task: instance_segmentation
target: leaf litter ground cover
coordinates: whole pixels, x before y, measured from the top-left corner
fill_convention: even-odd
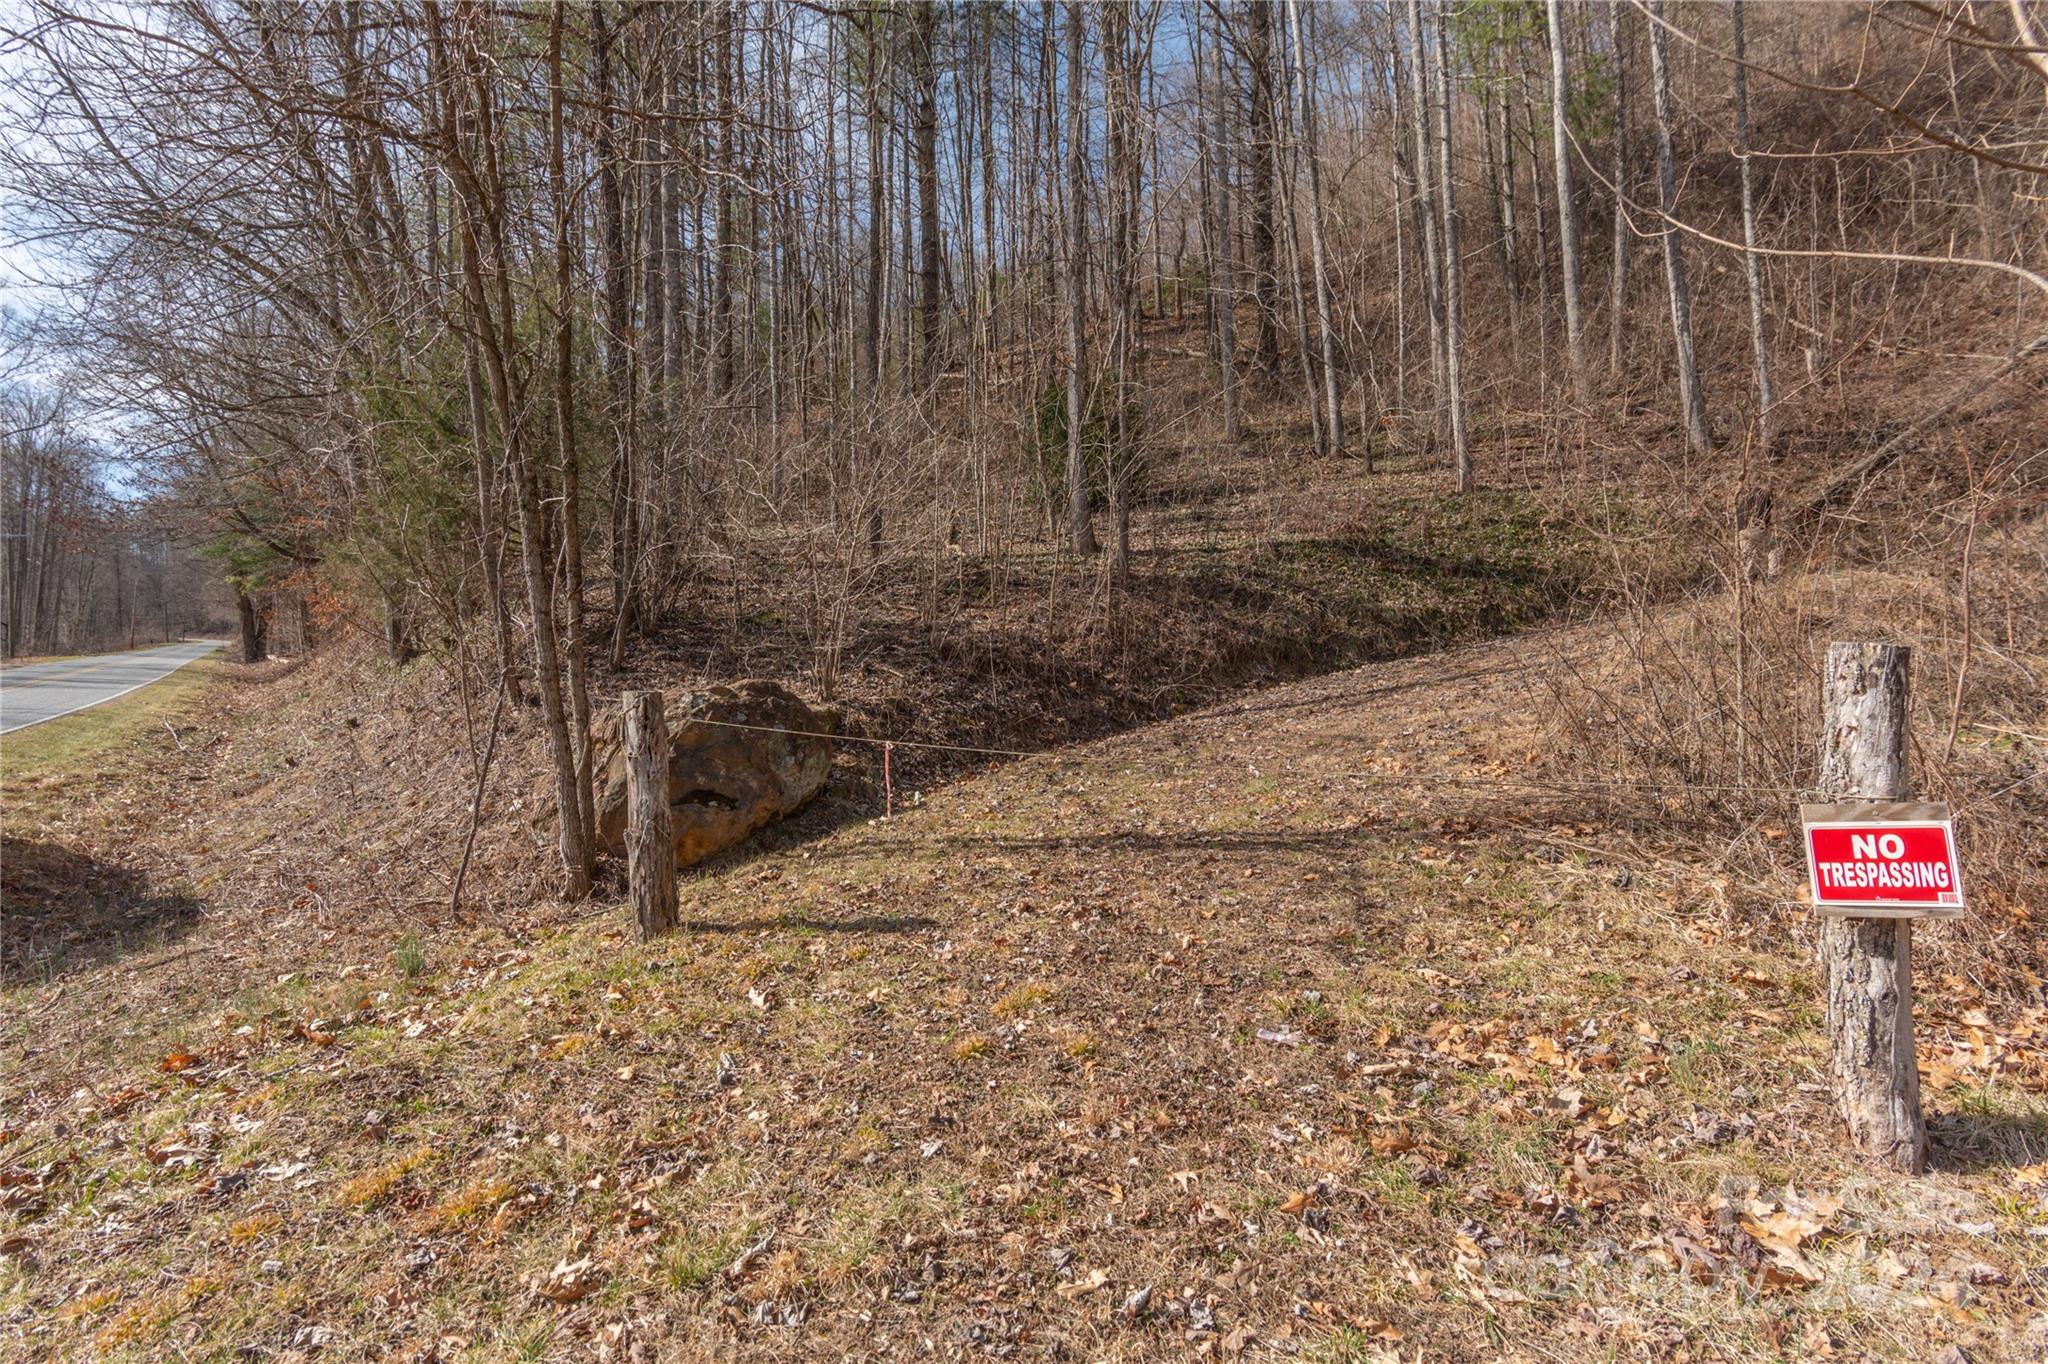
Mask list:
[[[137,1039],[126,1062],[65,1093],[10,1084],[0,1156],[0,1333],[23,1358],[668,1359],[895,1357],[1062,1359],[2036,1358],[2044,1340],[2043,1020],[1932,980],[1921,1024],[1937,1172],[1917,1182],[1861,1174],[1836,1139],[1807,933],[1650,823],[1587,795],[1418,781],[1416,773],[1509,777],[1527,765],[1536,724],[1509,645],[1308,682],[939,790],[915,808],[687,880],[681,934],[641,949],[614,908],[527,934],[307,969]]]

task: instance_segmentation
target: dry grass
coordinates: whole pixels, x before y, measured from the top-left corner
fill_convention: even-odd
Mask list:
[[[1933,553],[1845,571],[1813,572],[1797,566],[1780,579],[1665,607],[1638,606],[1619,618],[1611,643],[1591,654],[1550,660],[1540,671],[1550,703],[1550,774],[1567,781],[1593,775],[1670,786],[1596,794],[1612,811],[1629,810],[1645,822],[1677,820],[1723,840],[1719,863],[1741,888],[1735,898],[1748,913],[1776,912],[1760,891],[1796,852],[1794,804],[1816,779],[1820,730],[1820,665],[1832,640],[1887,640],[1912,647],[1912,780],[1919,793],[1955,809],[1973,911],[1965,922],[1933,936],[1922,965],[1968,977],[1980,988],[2033,1002],[2048,964],[2032,924],[2048,893],[2048,784],[2038,780],[2048,760],[2042,678],[2048,678],[2048,597],[2040,593],[2040,565],[2048,560],[2048,527],[2037,521],[1973,564],[1975,621],[1968,617],[1955,564]]]
[[[1802,926],[1727,914],[1710,850],[1576,798],[1402,778],[1527,772],[1545,721],[1525,674],[1549,649],[1529,642],[1327,677],[957,784],[911,810],[693,876],[684,887],[685,932],[640,949],[618,909],[479,951],[432,944],[420,969],[329,962],[226,1010],[182,1019],[187,1066],[112,1069],[80,1098],[27,1087],[4,1158],[42,1211],[17,1218],[0,1304],[12,1349],[35,1357],[141,1359],[304,1348],[311,1323],[342,1356],[572,1359],[636,1346],[659,1358],[923,1357],[927,1338],[948,1353],[1133,1360],[1296,1352],[1317,1359],[1624,1356],[1928,1358],[1952,1342],[1980,1361],[2025,1358],[2030,1277],[2048,1268],[2041,1242],[2042,1017],[1934,983],[1922,1021],[1938,1171],[1912,1183],[1866,1178],[1835,1142]],[[1814,1205],[1826,1215],[1782,1257],[1739,1223],[1773,1226]],[[336,1039],[324,1047],[289,1024],[326,1013]],[[174,1144],[199,1152],[192,1164],[147,1157]],[[150,1231],[106,1243],[109,1217]],[[767,1013],[745,998],[749,981],[772,987]]]
[[[1630,517],[1628,495],[1601,480],[1555,479],[1547,468],[1514,471],[1514,488],[1463,499],[1445,494],[1437,471],[1410,462],[1361,480],[1354,463],[1314,463],[1292,448],[1277,418],[1233,455],[1208,452],[1164,467],[1131,590],[1105,615],[1093,567],[1013,548],[1001,562],[950,558],[943,630],[929,624],[930,582],[921,563],[871,583],[838,667],[839,699],[855,732],[1033,748],[1112,731],[1277,680],[1534,623],[1597,602],[1609,555],[1595,551],[1588,527]],[[217,669],[234,684],[188,721],[175,750],[169,732],[135,734],[98,784],[62,792],[67,832],[49,840],[55,863],[43,886],[68,885],[88,926],[101,904],[146,906],[130,930],[32,954],[10,973],[31,1009],[60,981],[66,990],[47,1022],[77,1030],[46,1082],[76,1086],[112,1055],[133,1053],[129,1029],[94,1025],[142,1006],[202,1013],[225,995],[263,989],[307,959],[386,963],[402,941],[454,955],[494,950],[565,913],[545,897],[554,872],[545,749],[536,713],[510,710],[486,787],[476,857],[459,912],[448,906],[449,882],[465,836],[489,707],[460,705],[446,662],[429,658],[397,674],[346,640],[308,662]],[[685,620],[595,682],[603,716],[616,689],[760,672],[816,684],[801,610],[773,593],[802,592],[800,577],[751,575],[703,594],[716,608]],[[769,845],[795,843],[879,810],[883,799],[873,749],[848,746],[829,790],[800,818],[766,835]],[[986,760],[898,749],[896,796],[910,800]],[[130,977],[80,974],[111,956],[148,974],[143,999],[129,999]],[[1293,461],[1288,482],[1267,477],[1279,458]],[[11,834],[21,826],[11,799],[0,812]]]
[[[487,792],[474,899],[449,914],[445,879],[464,830],[474,741],[435,664],[393,673],[346,652],[298,669],[232,670],[173,743],[134,733],[95,759],[103,778],[36,809],[82,885],[185,886],[157,927],[10,978],[4,1016],[0,1349],[56,1359],[224,1358],[257,1352],[414,1359],[1009,1357],[1074,1359],[1484,1357],[1926,1358],[1953,1342],[1979,1361],[2027,1358],[2047,1143],[2039,1002],[1955,971],[1928,975],[1920,1028],[1938,1172],[1911,1185],[1866,1178],[1835,1142],[1804,923],[1769,907],[1791,895],[1783,845],[1760,832],[1732,858],[1722,811],[1555,790],[1560,733],[1597,773],[1636,771],[1640,752],[1588,744],[1541,680],[1569,657],[1619,706],[1703,704],[1639,665],[1652,619],[1694,659],[1719,647],[1711,603],[1674,617],[1649,605],[1712,562],[1597,458],[1515,468],[1511,491],[1447,500],[1434,471],[1302,467],[1300,482],[1256,476],[1291,449],[1254,440],[1242,469],[1185,468],[1117,614],[1054,555],[954,580],[955,606],[932,617],[922,579],[876,592],[835,663],[854,722],[891,735],[1044,745],[1170,714],[1174,720],[945,784],[962,766],[898,766],[899,815],[888,821],[859,758],[807,815],[685,881],[682,934],[639,948],[619,906],[535,902],[548,860],[537,733],[515,715]],[[749,671],[803,675],[812,646],[750,579],[729,617],[678,627],[603,688]],[[1252,684],[1525,625],[1616,595],[1633,616],[1246,694]],[[1842,1199],[1786,1251],[1743,1229],[1798,1222]],[[1713,727],[1693,725],[1689,761],[1711,771]]]
[[[167,821],[175,827],[187,818],[187,779],[207,767],[213,755],[199,722],[218,701],[226,665],[205,659],[113,702],[17,732],[0,744],[0,898],[7,912],[6,932],[0,934],[0,1005],[10,1012],[27,1000],[20,990],[141,948],[163,948],[180,937],[199,913],[190,885],[174,875],[152,876],[139,852],[154,843]]]
[[[156,682],[111,702],[18,731],[0,742],[0,797],[10,824],[17,825],[75,807],[75,784],[140,741],[161,739],[168,749],[183,741],[171,733],[195,712],[205,694],[218,682],[223,666],[216,658],[192,663]]]

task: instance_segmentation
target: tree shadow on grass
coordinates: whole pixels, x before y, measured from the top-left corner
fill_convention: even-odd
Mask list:
[[[1434,835],[1374,825],[1366,828],[1233,830],[1198,829],[1168,832],[1134,829],[1044,834],[1001,833],[938,833],[898,836],[875,834],[841,845],[815,847],[810,855],[819,859],[855,859],[891,854],[911,855],[936,851],[956,854],[1048,852],[1185,852],[1211,854],[1263,855],[1354,850],[1393,843],[1426,842]]]
[[[1929,1169],[1951,1173],[1981,1173],[2022,1168],[2048,1160],[2048,1119],[2037,1115],[1957,1111],[1928,1115]]]
[[[15,985],[54,980],[108,963],[128,954],[173,943],[201,920],[202,906],[191,897],[154,886],[137,870],[93,858],[57,844],[4,835],[0,840],[0,943],[0,983]]]
[[[785,914],[759,919],[718,920],[685,919],[678,926],[683,933],[725,933],[776,932],[861,934],[914,933],[935,929],[940,925],[937,919],[918,915],[870,915],[841,920],[800,915]]]

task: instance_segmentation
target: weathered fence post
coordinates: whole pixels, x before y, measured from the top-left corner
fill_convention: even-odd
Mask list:
[[[1911,918],[1828,917],[1822,920],[1820,945],[1826,988],[1826,1009],[1836,1101],[1855,1147],[1899,1170],[1916,1174],[1924,1171],[1927,1149],[1912,1028]],[[1874,643],[1836,642],[1829,647],[1823,681],[1825,724],[1818,789],[1832,799],[1900,800],[1908,796],[1908,647]]]
[[[628,785],[626,834],[629,892],[643,942],[674,929],[678,918],[675,862],[668,791],[669,750],[662,695],[657,691],[635,691],[623,696],[623,735]]]

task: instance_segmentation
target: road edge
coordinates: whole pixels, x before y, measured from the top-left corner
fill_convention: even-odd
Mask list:
[[[225,649],[225,643],[216,643],[213,648],[202,654],[180,661],[177,665],[154,677],[113,694],[63,712],[0,731],[0,737],[22,733],[29,729],[106,705],[144,688],[170,678],[185,667],[208,658]]]

